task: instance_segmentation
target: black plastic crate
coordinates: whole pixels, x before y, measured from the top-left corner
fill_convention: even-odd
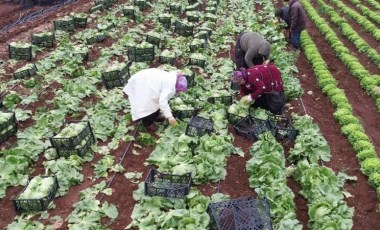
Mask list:
[[[188,25],[179,21],[175,21],[175,23],[174,32],[182,36],[186,37],[193,36],[194,30],[194,26],[192,25]]]
[[[240,90],[240,85],[237,83],[233,83],[235,82],[231,81],[230,86],[231,89],[234,90]]]
[[[195,38],[202,39],[204,39],[206,41],[210,38],[211,34],[211,31],[205,30],[206,29],[201,29],[196,35],[195,33]]]
[[[206,60],[193,58],[190,58],[189,61],[188,65],[193,65],[198,66],[204,68],[205,68],[206,64]]]
[[[198,0],[188,0],[189,5],[193,4],[198,2]]]
[[[152,167],[149,172],[144,184],[144,194],[148,196],[158,196],[174,198],[184,198],[189,192],[191,188],[192,181],[191,172],[183,175],[176,175],[172,174],[162,173]]]
[[[194,72],[190,75],[185,74],[184,76],[185,76],[187,80],[187,84],[189,88],[194,86],[194,82],[195,74]]]
[[[27,60],[28,61],[32,60],[32,46],[26,47],[24,48],[12,46],[11,43],[8,47],[9,53],[9,59],[23,60]]]
[[[187,15],[187,20],[190,22],[199,22],[200,18],[200,16],[198,15]]]
[[[244,119],[244,117],[234,114],[230,113],[227,113],[227,118],[230,124],[234,125],[238,123],[241,119]]]
[[[87,38],[86,42],[88,42],[86,43],[90,45],[92,44],[102,42],[104,39],[105,41],[106,35],[104,34],[97,34],[99,35],[95,35],[91,37]]]
[[[60,30],[68,32],[74,32],[75,30],[75,26],[74,19],[72,18],[68,19],[62,20],[59,19],[54,21],[54,29],[56,30]]]
[[[230,96],[226,96],[212,97],[208,98],[208,102],[213,103],[220,102],[222,104],[227,105],[231,105],[232,103],[232,96],[228,95]]]
[[[94,143],[95,145],[95,137],[92,135],[88,137],[88,139],[84,145],[78,148],[72,149],[56,149],[58,157],[68,157],[72,155],[77,155],[81,157],[82,157],[88,152],[92,151],[91,147]]]
[[[135,19],[136,17],[136,13],[134,8],[123,8],[122,11],[124,16],[125,16],[131,19]]]
[[[151,35],[147,34],[146,37],[146,42],[150,43],[159,47],[161,40],[161,38]]]
[[[210,226],[212,230],[223,230],[227,229],[248,230],[273,230],[270,217],[270,209],[269,204],[266,198],[259,199],[255,199],[251,197],[245,197],[226,201],[211,203],[209,205],[207,211],[210,216]]]
[[[200,6],[202,6],[197,2],[193,4],[186,7],[185,10],[186,12],[191,11],[198,11],[200,10]]]
[[[36,34],[32,34],[32,44],[41,47],[53,47],[54,45],[55,37],[54,33],[52,33],[39,36],[41,35]]]
[[[213,130],[213,123],[211,120],[198,116],[193,116],[187,125],[186,130],[186,135],[191,136],[202,136],[206,134],[206,133],[210,135]]]
[[[5,113],[9,113],[13,115],[7,120],[0,124],[0,143],[4,142],[7,139],[11,136],[17,133],[17,123],[15,113],[13,112],[8,111],[4,110],[0,110],[0,112]]]
[[[262,120],[248,115],[248,116],[242,119],[235,124],[234,127],[236,134],[239,135],[246,137],[251,140],[256,141],[258,140],[260,134],[261,134],[267,131],[270,131],[270,126],[268,121],[266,120]]]
[[[275,138],[280,141],[291,141],[295,140],[299,132],[299,130],[294,128],[291,123],[290,119],[288,117],[277,115],[273,115],[268,117],[268,119],[271,130],[272,133]]]
[[[140,11],[142,11],[148,9],[149,5],[147,1],[143,0],[134,0],[134,5],[138,7]]]
[[[89,122],[79,121],[71,121],[66,123],[66,124],[77,123],[81,123],[79,122],[85,123],[85,126],[83,130],[76,136],[67,138],[53,137],[49,138],[52,146],[54,148],[59,152],[61,150],[74,150],[80,145],[82,141],[86,140],[88,141],[92,139],[96,140],[95,139],[91,126]]]
[[[125,85],[130,77],[130,75],[129,68],[132,63],[130,62],[121,70],[115,70],[107,72],[103,72],[102,75],[102,79],[104,84],[108,90],[117,87],[121,87]]]
[[[162,64],[169,64],[174,66],[176,62],[176,57],[169,57],[163,56],[159,56],[159,63]]]
[[[164,28],[169,29],[171,28],[171,17],[167,16],[159,16],[158,19],[158,21],[162,24]]]
[[[150,62],[154,60],[155,55],[154,51],[154,47],[148,48],[142,48],[130,47],[128,50],[128,57],[129,61],[138,62]]]
[[[23,78],[32,76],[36,73],[37,69],[35,64],[34,63],[32,64],[26,64],[30,66],[29,67],[22,70],[15,70],[17,71],[13,73],[13,78],[16,79],[23,79]]]
[[[205,8],[205,13],[210,13],[215,15],[217,12],[217,8],[215,7],[209,7],[211,6]]]
[[[98,5],[102,4],[103,5],[103,9],[108,9],[112,7],[113,3],[117,2],[114,0],[96,0],[95,3],[97,5]]]
[[[192,44],[189,45],[191,53],[192,52],[194,52],[200,49],[206,48],[207,47],[207,43],[205,42],[202,43]]]
[[[171,5],[169,5],[169,13],[174,14],[180,15],[182,12],[182,7],[181,5],[173,4]]]
[[[57,176],[41,176],[41,178],[53,177],[54,182],[47,196],[43,198],[37,199],[18,199],[19,194],[16,198],[12,199],[16,212],[19,214],[23,212],[28,212],[30,211],[35,212],[42,211],[46,211],[50,203],[55,197],[57,191],[59,187],[58,181],[56,177]],[[25,191],[25,190],[28,186],[30,182],[34,177],[29,177],[27,183],[27,184],[20,194]]]
[[[75,27],[80,28],[86,28],[87,24],[88,18],[80,15],[74,15],[73,18]]]
[[[174,117],[175,117],[181,120],[186,118],[190,118],[194,116],[195,115],[197,110],[196,109],[186,110],[177,110],[173,109],[172,113]]]
[[[211,14],[207,13],[204,18],[206,20],[204,21],[216,22],[217,21],[217,17],[213,14]]]

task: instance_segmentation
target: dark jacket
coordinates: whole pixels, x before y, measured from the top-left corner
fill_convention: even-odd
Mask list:
[[[290,10],[289,9],[290,17],[290,23],[291,23],[290,27],[290,31],[293,32],[300,32],[304,29],[306,28],[306,14],[299,0],[292,0],[289,2],[289,6]]]
[[[240,92],[242,96],[246,95],[251,94],[252,99],[256,100],[258,98],[264,93],[271,93],[276,94],[283,91],[283,83],[280,70],[274,65],[256,65],[246,70],[247,78],[245,85],[241,86]]]
[[[242,35],[240,39],[240,43],[241,49],[245,52],[245,56],[244,59],[249,68],[250,67],[254,65],[253,60],[256,56],[261,55],[266,59],[268,59],[270,54],[271,48],[271,44],[261,35],[255,32],[247,32]]]
[[[287,28],[285,29],[289,29],[290,27],[290,22],[289,7],[287,6],[285,6],[281,8],[281,13],[280,18],[287,24]]]

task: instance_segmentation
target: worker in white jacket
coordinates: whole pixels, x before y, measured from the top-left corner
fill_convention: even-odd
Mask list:
[[[155,68],[151,68],[149,69],[145,69],[138,72],[131,77],[123,90],[127,94],[131,106],[132,120],[134,121],[141,119],[145,127],[153,129],[154,122],[159,120],[161,115],[168,119],[169,122],[172,126],[177,124],[176,120],[173,116],[168,101],[178,92],[187,92],[187,81],[185,76],[174,71],[170,72]]]

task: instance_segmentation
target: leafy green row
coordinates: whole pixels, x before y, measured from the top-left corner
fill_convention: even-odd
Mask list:
[[[365,2],[376,9],[376,10],[380,10],[380,3],[376,0],[366,0]]]
[[[369,181],[377,190],[378,195],[380,198],[380,160],[377,155],[375,148],[365,131],[359,119],[353,115],[352,108],[343,90],[337,87],[337,83],[327,68],[325,63],[318,50],[309,35],[306,32],[302,34],[301,44],[305,51],[305,55],[313,67],[319,85],[322,90],[329,98],[332,103],[336,108],[334,115],[335,118],[341,126],[341,132],[346,135],[353,148],[360,163],[362,172],[369,177]]]
[[[362,4],[359,0],[349,0],[354,4],[355,4],[357,8],[359,8],[363,15],[365,16],[374,22],[378,24],[380,24],[380,15],[377,13],[373,11],[369,8],[363,5]]]
[[[364,53],[365,54],[376,64],[379,69],[380,67],[380,56],[374,48],[373,48],[363,39],[361,37],[351,26],[346,20],[337,13],[336,12],[334,8],[325,4],[323,0],[318,0],[318,2],[322,10],[326,13],[331,17],[331,21],[338,27],[340,28],[343,35],[347,38],[356,46],[359,51]]]
[[[337,56],[347,67],[351,74],[361,81],[360,82],[363,89],[376,100],[376,105],[378,110],[380,110],[380,92],[379,88],[380,82],[380,76],[376,75],[371,75],[360,63],[356,57],[352,55],[350,51],[339,39],[336,34],[329,26],[325,21],[317,12],[314,8],[309,2],[305,0],[301,0],[302,3],[309,16],[314,22],[321,32],[325,37]]]
[[[289,160],[296,164],[295,168],[292,167],[287,170],[292,173],[294,179],[300,184],[302,189],[299,193],[308,200],[308,210],[310,229],[343,229],[348,230],[352,228],[353,222],[353,215],[354,209],[348,207],[345,201],[343,201],[344,195],[347,194],[343,189],[344,182],[348,179],[357,179],[348,177],[345,173],[340,173],[336,176],[330,168],[318,166],[319,158],[323,161],[329,161],[331,156],[329,147],[318,147],[318,141],[315,141],[310,134],[314,134],[319,141],[324,138],[320,132],[319,127],[313,123],[312,118],[308,116],[303,116],[293,115],[294,127],[298,129],[299,133],[295,141],[295,145],[290,151]],[[295,155],[298,156],[297,158],[291,157]],[[299,154],[302,149],[302,155]]]
[[[255,189],[256,193],[260,196],[265,197],[269,200],[271,218],[274,229],[294,229],[301,230],[302,226],[296,218],[294,198],[295,198],[293,191],[287,186],[287,173],[285,165],[284,149],[274,138],[269,132],[264,134],[260,135],[260,139],[251,146],[249,150],[252,156],[252,158],[247,162],[246,167],[249,177],[249,183],[250,187]]]
[[[354,10],[347,6],[341,1],[337,0],[331,0],[331,2],[335,3],[337,6],[343,13],[357,22],[364,28],[364,30],[372,34],[377,41],[380,41],[380,29],[377,28],[377,26],[360,14]]]

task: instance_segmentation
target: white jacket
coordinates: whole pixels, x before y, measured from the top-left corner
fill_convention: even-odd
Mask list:
[[[175,86],[177,78],[177,72],[169,72],[154,68],[149,69],[145,69],[134,74],[128,81],[127,85],[123,88],[123,92],[127,93],[131,108],[132,118],[134,121],[141,118],[145,117],[155,112],[159,109],[163,115],[167,118],[172,117],[171,109],[170,108],[168,102],[176,93]]]

